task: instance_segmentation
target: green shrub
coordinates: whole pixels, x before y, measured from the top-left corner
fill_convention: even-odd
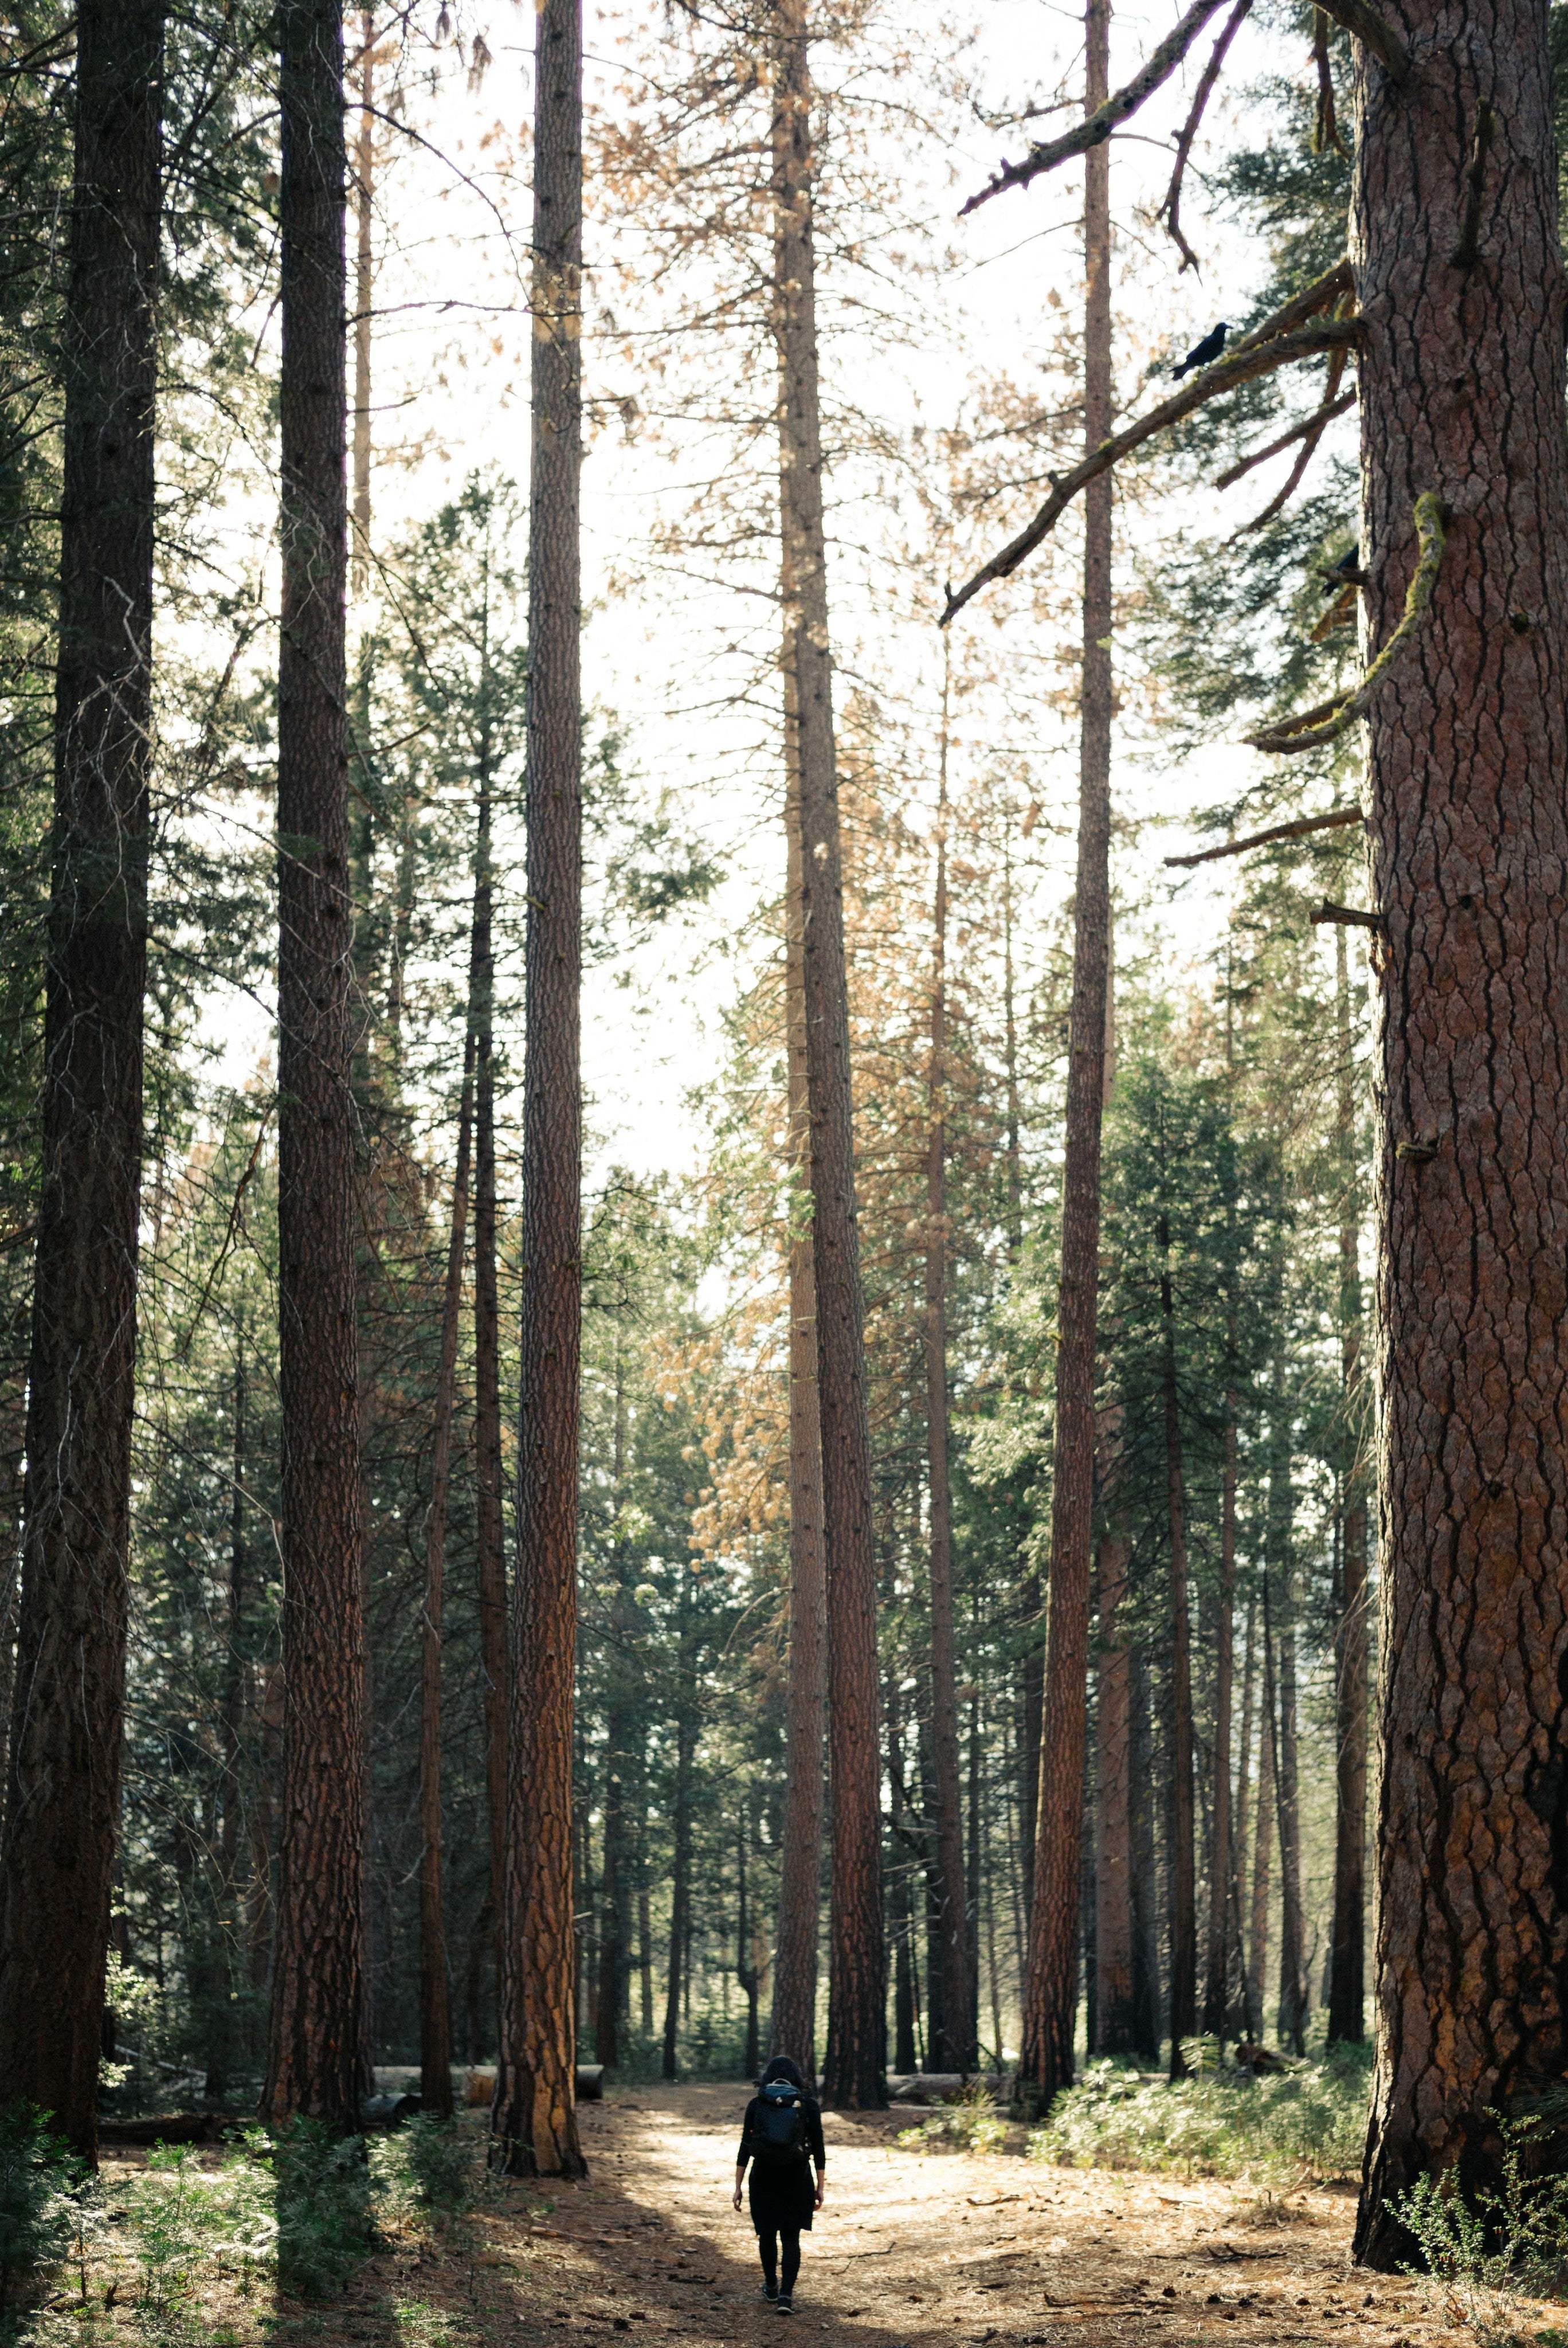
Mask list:
[[[922,2150],[958,2150],[984,2154],[999,2152],[1006,2147],[1008,2125],[997,2111],[989,2090],[976,2083],[952,2092],[916,2127],[900,2132],[897,2140],[902,2147]]]
[[[87,2166],[49,2129],[48,2116],[31,2105],[14,2104],[0,2111],[0,2335],[14,2329],[14,2300],[41,2271],[58,2263],[67,2253],[77,2230],[75,2199],[87,2185]]]
[[[1318,2063],[1300,2065],[1279,2075],[1257,2077],[1205,2068],[1184,2081],[1149,2080],[1111,2060],[1091,2064],[1080,2084],[1059,2097],[1046,2124],[1030,2137],[1028,2149],[1033,2158],[1064,2165],[1173,2171],[1190,2176],[1276,2178],[1303,2168],[1337,2177],[1358,2169],[1365,2137],[1371,2056],[1363,2048],[1334,2047]]]
[[[300,2117],[273,2134],[271,2157],[276,2184],[276,2249],[280,2283],[285,2291],[303,2298],[323,2299],[337,2293],[375,2246],[372,2178],[364,2138],[338,2137],[322,2121]]]
[[[1502,2141],[1501,2191],[1485,2188],[1468,2199],[1455,2172],[1420,2178],[1408,2194],[1389,2202],[1390,2212],[1411,2235],[1420,2260],[1404,2270],[1437,2289],[1450,2319],[1468,2326],[1485,2348],[1504,2348],[1519,2337],[1509,2302],[1512,2292],[1541,2298],[1562,2291],[1568,2275],[1568,2178],[1557,2169],[1532,2175],[1530,2153],[1542,2139],[1542,2115],[1499,2120]]]
[[[146,2170],[128,2186],[128,2200],[134,2229],[133,2241],[141,2273],[138,2309],[159,2324],[168,2324],[192,2295],[220,2219],[215,2199],[207,2189],[197,2152],[190,2145],[156,2145],[149,2150]]]
[[[415,2199],[425,2208],[451,2212],[466,2208],[472,2199],[474,2154],[473,2139],[461,2135],[456,2122],[418,2115],[396,2133]]]

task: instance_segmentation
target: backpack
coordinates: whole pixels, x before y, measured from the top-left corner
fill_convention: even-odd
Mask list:
[[[773,2159],[804,2158],[806,2152],[805,2122],[801,2091],[786,2079],[764,2084],[760,2096],[756,2128],[758,2151],[765,2151]]]

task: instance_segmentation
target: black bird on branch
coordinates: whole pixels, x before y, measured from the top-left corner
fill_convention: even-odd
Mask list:
[[[1220,357],[1225,348],[1228,331],[1228,323],[1222,321],[1188,352],[1184,359],[1172,369],[1173,379],[1179,381],[1189,372],[1206,366]]]
[[[1338,562],[1322,573],[1322,592],[1326,598],[1341,591],[1348,585],[1359,585],[1367,583],[1360,564],[1360,551],[1358,543],[1353,545],[1340,559]]]

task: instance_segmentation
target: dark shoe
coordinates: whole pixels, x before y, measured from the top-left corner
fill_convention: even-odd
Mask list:
[[[781,2291],[778,2295],[776,2302],[777,2311],[782,2313],[793,2313],[793,2299],[792,2294]]]
[[[771,2304],[776,2302],[778,2295],[777,2284],[764,2280],[761,2287],[760,2294],[764,2301]]]

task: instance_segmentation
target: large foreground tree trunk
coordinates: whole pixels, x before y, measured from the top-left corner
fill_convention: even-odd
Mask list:
[[[1361,317],[1362,530],[1368,642],[1375,651],[1397,623],[1414,558],[1412,499],[1431,490],[1449,507],[1448,544],[1419,647],[1369,711],[1368,778],[1378,970],[1378,1364],[1383,1759],[1376,1963],[1378,2051],[1357,2252],[1387,2264],[1409,2248],[1385,2204],[1419,2175],[1462,2166],[1467,2183],[1496,2186],[1501,2148],[1497,2118],[1568,2069],[1563,1984],[1568,1976],[1568,1776],[1562,1753],[1568,1637],[1568,1095],[1561,1068],[1568,1016],[1568,443],[1564,435],[1563,298],[1545,9],[1535,0],[1406,0],[1397,14],[1417,62],[1398,89],[1377,62],[1359,58],[1352,236]],[[1460,263],[1473,180],[1476,263]]]
[[[826,1628],[821,1438],[818,1407],[815,1270],[808,1208],[811,1147],[808,1094],[796,651],[794,626],[787,623],[784,652],[786,792],[785,1005],[792,1220],[789,1245],[789,1471],[791,1578],[785,1785],[770,2053],[792,2055],[808,2078],[815,2077],[821,1866],[825,1800],[824,1757],[826,1694]]]
[[[46,950],[41,1164],[26,1446],[23,1568],[0,1906],[0,2098],[39,2105],[81,2153],[96,2157],[97,2070],[120,1776],[142,1124],[142,1026],[146,962],[154,491],[155,323],[161,186],[163,0],[88,1],[77,12],[77,113],[67,324],[52,890]]]
[[[278,822],[280,874],[279,1059],[280,1367],[282,1415],[284,1757],[269,2063],[262,2107],[273,2121],[308,2113],[350,2133],[358,2123],[363,1958],[361,1869],[364,1804],[363,1565],[355,1315],[354,1144],[350,1045],[352,940],[344,682],[345,497],[344,190],[342,14],[331,0],[285,0],[281,11],[282,591],[279,691]]]
[[[825,2101],[852,2108],[884,2106],[884,1952],[880,1890],[881,1834],[875,1563],[864,1350],[864,1309],[856,1210],[850,1047],[824,522],[812,215],[814,165],[807,43],[803,0],[779,0],[780,66],[774,87],[775,335],[778,353],[784,619],[796,644],[808,1082],[812,1132],[813,1228],[827,1582],[830,1771],[833,1828],[828,2044],[823,2082]]]
[[[1043,2111],[1073,2076],[1095,1441],[1095,1383],[1102,1119],[1110,950],[1110,776],[1112,718],[1112,489],[1109,471],[1091,486],[1085,501],[1081,774],[1057,1349],[1050,1556],[1040,1788],[1020,2075]],[[1109,141],[1102,141],[1085,157],[1085,448],[1091,452],[1111,432],[1112,415],[1110,281]],[[1093,114],[1108,89],[1110,0],[1088,0],[1085,111]]]
[[[533,273],[533,422],[529,528],[529,688],[523,1175],[524,1242],[516,1567],[501,2048],[492,2127],[509,2173],[574,2176],[585,2171],[576,2125],[573,1997],[572,1770],[576,1641],[581,1268],[580,973],[581,969],[580,547],[581,26],[579,0],[545,0],[536,20]]]

